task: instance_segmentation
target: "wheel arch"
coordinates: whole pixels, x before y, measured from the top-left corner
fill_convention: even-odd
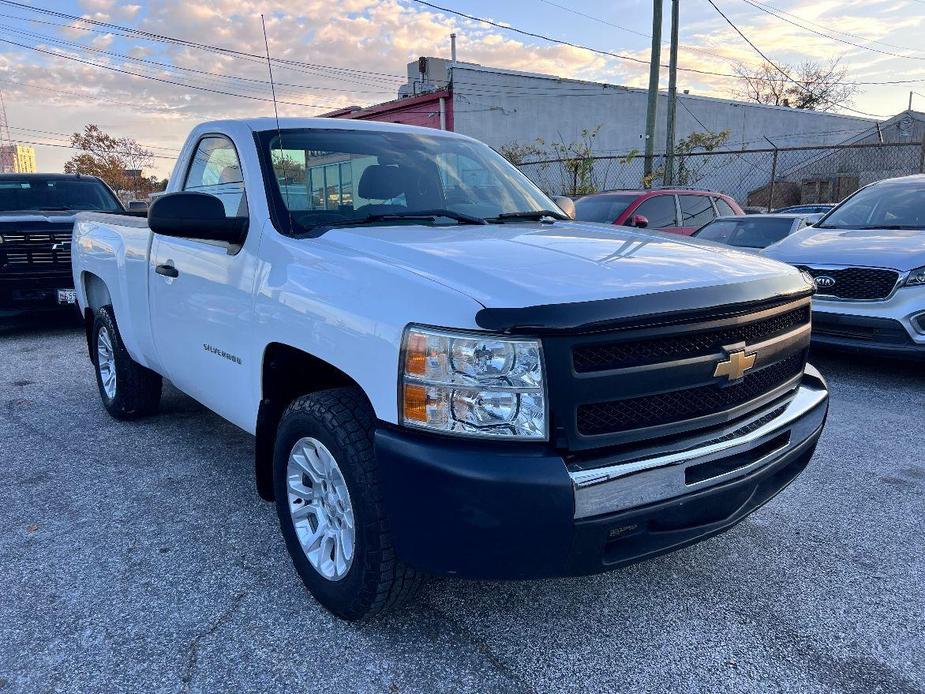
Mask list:
[[[81,283],[85,300],[83,308],[83,317],[88,350],[91,361],[96,365],[96,358],[93,346],[93,338],[92,334],[95,312],[104,306],[112,304],[112,298],[105,281],[97,275],[84,270],[81,274]]]
[[[338,387],[355,387],[364,392],[355,379],[329,362],[301,349],[283,343],[273,342],[265,347],[261,368],[261,394],[256,423],[255,472],[257,491],[261,498],[270,501],[274,500],[273,481],[273,456],[277,429],[284,410],[297,397],[322,390]]]

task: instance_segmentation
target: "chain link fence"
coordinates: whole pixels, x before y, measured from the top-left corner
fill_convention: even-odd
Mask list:
[[[925,172],[925,148],[921,142],[904,143],[871,143],[831,146],[813,146],[698,152],[674,157],[674,175],[672,181],[665,181],[665,154],[653,156],[651,184],[701,188],[728,194],[743,206],[773,208],[797,204],[837,202],[864,185],[882,179]],[[643,188],[645,179],[645,155],[633,153],[621,156],[597,156],[581,158],[547,160],[523,163],[518,167],[547,194],[575,196],[609,190]]]

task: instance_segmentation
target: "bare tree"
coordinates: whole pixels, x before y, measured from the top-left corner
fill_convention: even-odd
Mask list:
[[[153,177],[144,177],[143,172],[145,168],[150,168],[153,163],[153,154],[133,139],[128,137],[116,138],[101,130],[97,125],[87,124],[82,132],[71,135],[71,146],[81,151],[64,164],[64,173],[78,173],[96,176],[102,179],[116,191],[132,191],[143,194],[159,189],[160,181]]]
[[[828,111],[851,104],[860,87],[848,81],[848,71],[840,62],[840,58],[834,58],[828,62],[819,62],[808,60],[796,65],[781,64],[777,67],[767,61],[756,67],[738,65],[733,70],[742,78],[739,85],[731,91],[738,98],[763,104],[792,107],[807,110]]]

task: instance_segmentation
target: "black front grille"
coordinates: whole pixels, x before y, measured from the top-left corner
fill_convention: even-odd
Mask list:
[[[44,231],[4,232],[0,233],[0,272],[7,273],[69,270],[71,258],[70,253],[71,229],[57,231]]]
[[[678,335],[640,341],[610,342],[577,346],[573,351],[573,361],[576,372],[585,373],[638,366],[688,358],[719,352],[722,347],[742,342],[753,344],[790,331],[808,323],[810,319],[810,310],[807,305],[793,310],[751,323],[697,333]]]
[[[580,435],[591,436],[673,423],[719,413],[747,403],[779,387],[802,372],[806,357],[805,350],[792,354],[783,360],[748,374],[740,381],[732,385],[710,385],[623,400],[581,405],[577,411],[577,427]]]
[[[832,296],[843,299],[870,300],[886,299],[898,283],[899,275],[897,271],[888,269],[864,268],[824,269],[800,266],[801,269],[809,273],[815,278],[829,278],[835,282],[826,286],[820,283],[817,287],[817,294],[827,296]]]

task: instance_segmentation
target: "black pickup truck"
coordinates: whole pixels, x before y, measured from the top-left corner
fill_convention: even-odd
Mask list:
[[[109,187],[94,176],[58,174],[1,174],[0,179],[0,315],[39,309],[57,308],[75,302],[70,259],[70,246],[74,216],[81,211],[95,211],[125,214],[124,207]]]

